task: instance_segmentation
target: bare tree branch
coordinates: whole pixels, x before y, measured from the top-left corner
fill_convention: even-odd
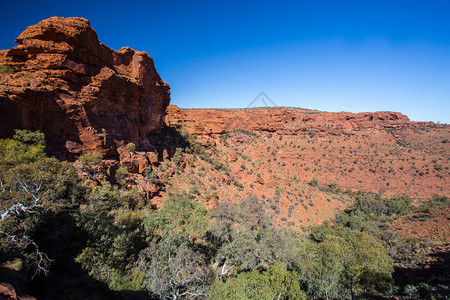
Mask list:
[[[35,254],[34,252],[35,260],[30,264],[29,268],[35,267],[35,272],[33,276],[32,275],[32,279],[36,276],[42,273],[45,275],[47,275],[49,271],[51,264],[53,260],[48,257],[45,253],[40,251],[37,244],[33,241],[29,243],[35,247]]]

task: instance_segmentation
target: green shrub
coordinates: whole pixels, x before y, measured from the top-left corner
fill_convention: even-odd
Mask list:
[[[182,160],[183,156],[182,157],[183,149],[181,148],[176,148],[176,149],[175,153],[173,157],[173,161],[175,164],[175,165],[179,166]]]
[[[115,174],[115,178],[117,182],[123,186],[126,185],[127,181],[126,181],[129,175],[129,173],[126,167],[122,167],[118,168]]]
[[[38,145],[45,145],[45,136],[42,132],[38,131],[19,130],[15,130],[15,132],[14,139],[21,142],[22,143],[29,146]]]
[[[25,144],[17,140],[9,139],[0,139],[0,169],[7,169],[23,163],[32,163],[46,157],[45,149],[45,145],[38,144],[31,146]]]
[[[244,185],[240,182],[236,180],[234,180],[233,184],[239,188],[242,189],[244,189]]]
[[[309,183],[309,185],[314,187],[318,185],[318,179],[315,177],[311,179]]]
[[[1,64],[0,67],[0,73],[3,74],[10,74],[14,72],[14,68],[10,66],[5,64]]]
[[[94,166],[98,164],[102,159],[103,157],[101,153],[95,151],[93,152],[89,152],[79,157],[79,160],[83,166],[85,166],[89,165]]]
[[[367,195],[358,195],[354,203],[355,210],[360,210],[367,214],[371,214],[372,213],[379,216],[386,215],[391,216],[389,215],[400,214],[407,212],[412,202],[411,198],[406,196],[402,196],[389,198],[382,198],[378,196],[375,197]]]
[[[143,175],[148,179],[153,182],[154,181],[158,178],[157,174],[152,170],[151,166],[148,166],[144,172]]]
[[[126,149],[131,152],[134,152],[136,149],[136,145],[133,143],[131,142],[126,145]]]

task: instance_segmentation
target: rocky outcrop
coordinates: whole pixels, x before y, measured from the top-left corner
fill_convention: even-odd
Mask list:
[[[252,132],[260,132],[295,135],[308,134],[312,133],[322,135],[330,134],[334,135],[341,134],[349,134],[354,131],[373,129],[379,129],[404,126],[412,123],[407,116],[397,112],[354,113],[342,112],[323,112],[298,108],[280,107],[253,108],[247,109],[181,109],[174,105],[169,105],[167,109],[166,124],[179,128],[183,127],[191,134],[207,135],[216,134],[222,134],[236,130],[246,130]]]
[[[0,283],[0,300],[37,300],[33,297],[29,296],[18,296],[15,289],[11,284],[5,283]]]
[[[148,133],[159,131],[163,126],[165,110],[170,100],[170,88],[160,77],[155,68],[152,58],[145,52],[140,52],[127,47],[115,51],[102,44],[98,39],[88,20],[81,18],[70,18],[52,17],[27,28],[16,40],[19,45],[8,50],[0,51],[0,64],[2,73],[0,79],[0,137],[10,136],[16,128],[35,130],[40,130],[46,134],[47,142],[51,152],[61,158],[74,158],[80,154],[95,150],[105,155],[117,155],[116,148],[129,142],[135,143],[138,148],[143,149],[150,147]]]

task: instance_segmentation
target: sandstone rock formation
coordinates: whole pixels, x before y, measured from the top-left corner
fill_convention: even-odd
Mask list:
[[[127,47],[115,51],[99,42],[96,32],[91,28],[88,20],[81,18],[70,18],[52,17],[27,28],[16,40],[19,45],[8,50],[0,50],[0,65],[3,71],[0,75],[0,137],[10,136],[16,128],[35,130],[40,130],[46,134],[48,144],[51,152],[61,158],[73,158],[80,154],[95,150],[107,155],[116,155],[117,147],[129,142],[135,143],[138,148],[145,149],[150,146],[147,134],[160,130],[163,126],[165,110],[170,100],[170,88],[160,77],[155,68],[151,57],[145,52],[140,52]]]
[[[352,132],[373,129],[384,129],[394,127],[419,126],[420,123],[410,121],[408,117],[400,113],[396,112],[355,113],[341,112],[324,112],[299,108],[281,107],[273,107],[242,109],[180,109],[174,105],[169,105],[167,109],[166,123],[177,128],[183,127],[191,134],[207,135],[222,134],[238,129],[253,132],[284,134],[294,135],[311,134],[327,135],[348,134]]]
[[[7,283],[0,283],[0,300],[37,300],[33,297],[29,296],[18,296],[14,287],[11,285]]]

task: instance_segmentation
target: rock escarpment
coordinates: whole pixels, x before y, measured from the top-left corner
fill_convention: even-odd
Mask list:
[[[138,148],[145,149],[151,146],[147,134],[161,130],[164,122],[165,110],[170,101],[170,88],[160,77],[155,68],[152,58],[145,52],[140,52],[127,47],[114,51],[101,43],[88,20],[81,18],[70,18],[52,17],[27,28],[16,40],[19,45],[8,50],[0,50],[0,64],[1,68],[0,81],[0,137],[10,136],[16,128],[35,130],[40,130],[46,134],[48,146],[51,152],[61,158],[74,158],[80,154],[96,150],[105,155],[117,155],[116,148],[132,141]]]
[[[167,110],[166,123],[196,136],[197,141],[205,148],[210,158],[224,163],[232,179],[230,185],[224,179],[218,180],[227,190],[222,192],[218,199],[224,199],[233,194],[235,182],[240,194],[255,194],[262,199],[278,199],[277,191],[287,191],[280,202],[285,209],[286,217],[289,221],[289,209],[296,199],[310,205],[302,211],[300,201],[298,218],[319,214],[330,213],[339,205],[343,204],[342,198],[326,199],[312,190],[300,192],[302,182],[307,183],[316,177],[320,187],[326,189],[337,186],[344,191],[360,191],[388,196],[406,195],[417,198],[430,198],[437,194],[448,196],[449,187],[450,125],[411,121],[407,116],[396,112],[351,113],[347,112],[327,112],[285,107],[273,107],[238,109],[182,109],[170,104]],[[185,179],[176,179],[177,185],[184,180],[188,184],[195,181],[188,172]],[[217,192],[206,187],[202,195]],[[204,174],[202,169],[202,178],[214,178],[213,174]],[[315,200],[307,202],[312,196]]]
[[[246,130],[252,132],[292,135],[299,135],[312,134],[321,136],[334,135],[349,135],[357,132],[394,129],[435,127],[439,125],[431,122],[411,122],[407,116],[397,112],[384,111],[369,113],[328,112],[288,107],[269,107],[242,109],[181,109],[174,105],[169,105],[167,109],[166,123],[177,128],[185,127],[190,134],[207,135],[223,134],[238,130]]]

